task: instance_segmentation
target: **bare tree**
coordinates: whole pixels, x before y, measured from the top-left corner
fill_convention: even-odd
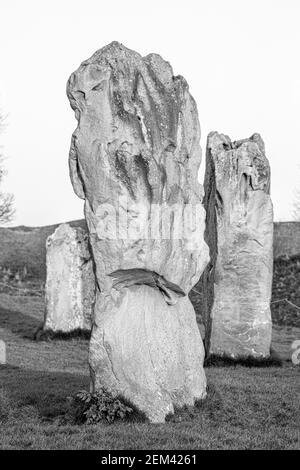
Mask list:
[[[13,220],[15,212],[13,205],[14,201],[14,196],[9,193],[4,193],[0,190],[0,225],[4,225]],[[4,167],[4,158],[2,154],[0,154],[0,186],[4,176],[6,173]],[[5,117],[0,113],[0,132],[4,131],[3,130]]]

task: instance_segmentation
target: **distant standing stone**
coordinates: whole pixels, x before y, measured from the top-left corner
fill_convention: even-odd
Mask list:
[[[91,330],[93,311],[93,304],[95,296],[95,280],[91,256],[88,245],[88,234],[82,228],[73,228],[67,224],[61,224],[47,240],[46,245],[47,252],[46,257],[47,270],[46,289],[46,313],[45,317],[44,330],[50,330],[56,332],[70,332],[77,329],[86,330]]]
[[[207,214],[205,239],[209,246],[211,260],[202,276],[202,288],[204,296],[204,309],[206,321],[206,348],[211,353],[233,357],[247,356],[266,357],[270,355],[271,334],[272,328],[270,306],[273,260],[273,210],[269,193],[270,187],[270,167],[266,157],[264,144],[259,134],[255,134],[248,139],[233,142],[225,135],[213,132],[208,135],[206,162],[205,185],[205,207]]]
[[[2,340],[0,340],[0,364],[6,364],[6,345],[4,341]]]

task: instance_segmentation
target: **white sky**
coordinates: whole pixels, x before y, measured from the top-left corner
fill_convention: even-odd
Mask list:
[[[15,194],[17,214],[13,224],[40,225],[60,222],[83,217],[83,203],[73,192],[68,173],[68,153],[71,135],[76,126],[76,121],[65,94],[66,81],[72,72],[98,49],[112,41],[116,40],[144,55],[153,52],[158,53],[173,66],[174,74],[181,74],[187,79],[192,94],[197,102],[202,134],[203,158],[199,180],[203,180],[206,136],[212,129],[228,134],[233,140],[248,137],[255,132],[262,133],[272,170],[272,194],[276,220],[290,220],[295,188],[300,185],[299,133],[300,129],[300,0],[152,0],[147,2],[140,0],[51,0],[0,0],[0,107],[8,115],[6,133],[1,135],[8,173],[2,188]]]

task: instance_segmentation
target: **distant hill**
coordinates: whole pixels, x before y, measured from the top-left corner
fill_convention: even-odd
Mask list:
[[[59,224],[40,227],[35,227],[19,226],[7,228],[0,228],[0,267],[5,268],[9,268],[13,273],[18,272],[22,272],[25,265],[29,277],[41,279],[41,281],[45,280],[46,272],[45,260],[46,254],[45,244],[47,237],[53,233]],[[290,256],[300,254],[300,222],[276,222],[274,225],[274,258],[287,255]],[[85,219],[68,222],[71,226],[86,228]]]

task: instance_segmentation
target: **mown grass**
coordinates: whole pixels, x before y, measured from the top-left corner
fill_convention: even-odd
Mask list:
[[[244,367],[240,365],[233,367],[222,366],[206,368],[208,384],[208,396],[195,407],[178,410],[165,424],[153,425],[146,423],[122,423],[90,425],[72,425],[68,420],[69,397],[80,389],[89,389],[89,374],[87,362],[88,341],[81,339],[46,341],[34,341],[28,333],[40,323],[43,315],[43,306],[41,298],[13,298],[6,294],[0,294],[0,339],[5,340],[7,348],[7,365],[0,366],[0,449],[209,449],[299,449],[299,426],[300,422],[299,399],[299,384],[300,368],[286,361],[282,367]],[[299,328],[289,332],[285,341],[286,330],[277,328],[273,348],[277,348],[277,338],[281,338],[280,353],[288,358],[291,339],[300,339]]]
[[[208,398],[193,409],[180,410],[164,425],[151,425],[147,423],[122,424],[74,425],[64,424],[68,408],[66,397],[79,387],[88,386],[88,378],[80,378],[67,374],[33,374],[28,371],[13,370],[5,368],[0,369],[1,382],[5,395],[5,412],[1,414],[1,425],[0,436],[2,449],[18,448],[23,449],[191,449],[289,449],[299,448],[299,419],[298,384],[299,377],[292,368],[279,369],[275,368],[250,370],[242,367],[210,369],[206,371],[209,381]],[[2,407],[3,395],[0,402]]]

